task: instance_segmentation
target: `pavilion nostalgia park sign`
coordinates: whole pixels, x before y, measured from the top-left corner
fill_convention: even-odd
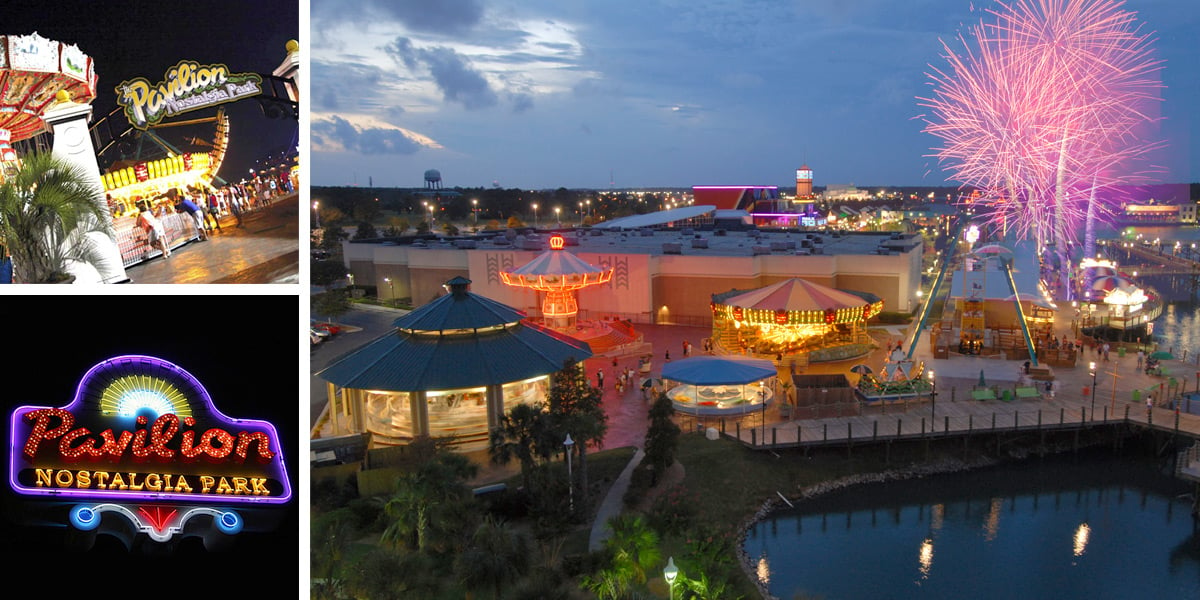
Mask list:
[[[255,73],[230,73],[228,67],[222,64],[202,65],[194,61],[184,60],[168,70],[161,82],[154,84],[142,77],[121,82],[116,88],[118,104],[123,107],[130,124],[136,129],[145,130],[160,123],[164,117],[171,117],[187,112],[211,107],[262,94],[262,77]]]
[[[82,377],[73,400],[64,407],[21,406],[11,416],[10,484],[19,495],[55,499],[72,505],[67,514],[70,525],[85,532],[97,529],[106,518],[126,524],[109,523],[126,529],[130,526],[160,543],[185,530],[208,529],[231,535],[241,532],[245,524],[243,511],[287,503],[293,496],[275,426],[266,421],[230,418],[218,412],[203,385],[182,368],[156,357],[128,355],[115,357],[94,366]]]

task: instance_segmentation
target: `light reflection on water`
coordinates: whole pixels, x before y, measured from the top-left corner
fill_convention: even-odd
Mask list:
[[[746,534],[745,553],[758,558],[760,570],[769,559],[769,591],[776,597],[969,599],[984,600],[1007,598],[1200,598],[1200,534],[1193,533],[1188,499],[1179,496],[1192,488],[1141,463],[1139,471],[1108,456],[1082,464],[1052,457],[1031,464],[855,488],[813,499],[759,523]]]

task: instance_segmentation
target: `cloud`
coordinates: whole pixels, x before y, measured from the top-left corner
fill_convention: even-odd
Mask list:
[[[461,34],[471,30],[481,22],[484,12],[481,0],[322,0],[311,5],[312,22],[325,27],[347,22],[367,24],[386,22],[400,23],[410,31],[444,35]]]
[[[466,109],[477,109],[490,107],[498,104],[498,97],[482,73],[473,67],[467,57],[448,47],[416,48],[408,37],[398,37],[382,49],[389,55],[412,70],[422,67],[428,70],[438,88],[446,101],[460,102]]]
[[[423,148],[442,148],[440,144],[425,136],[369,118],[353,118],[353,121],[334,115],[313,115],[310,128],[313,152],[351,152],[369,155],[389,154],[396,155],[414,154]]]

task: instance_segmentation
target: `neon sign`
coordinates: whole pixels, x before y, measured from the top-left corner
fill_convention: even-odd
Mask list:
[[[230,73],[228,67],[222,64],[202,65],[194,61],[183,60],[166,72],[163,81],[154,84],[142,77],[124,81],[116,87],[118,105],[123,107],[130,124],[135,128],[143,130],[159,123],[163,118],[222,104],[261,94],[262,77],[255,73]]]
[[[550,237],[549,242],[550,248],[554,250],[562,250],[565,245],[565,238],[561,235],[555,234]]]
[[[147,356],[130,355],[111,358],[91,368],[79,383],[74,400],[65,407],[21,406],[12,413],[10,483],[15,491],[23,495],[100,499],[113,502],[154,500],[199,503],[256,503],[277,504],[289,502],[292,493],[276,431],[271,422],[229,418],[216,410],[207,391],[190,373],[167,361]]]

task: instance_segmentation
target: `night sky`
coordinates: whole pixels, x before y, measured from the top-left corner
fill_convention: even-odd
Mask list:
[[[63,406],[69,403],[83,374],[100,361],[123,354],[144,354],[168,360],[194,375],[210,394],[217,410],[230,417],[271,421],[279,433],[293,489],[293,500],[280,508],[281,525],[273,533],[240,533],[229,552],[205,553],[192,541],[170,556],[149,556],[139,551],[129,552],[110,538],[101,535],[90,553],[65,552],[62,545],[63,528],[30,528],[22,525],[20,508],[8,482],[8,456],[4,460],[4,515],[0,539],[13,544],[24,542],[19,553],[8,553],[7,574],[39,574],[36,586],[70,578],[73,585],[94,585],[99,587],[73,587],[73,593],[113,595],[120,580],[118,595],[135,597],[160,593],[190,598],[201,592],[208,597],[248,597],[247,589],[291,598],[298,584],[300,527],[299,468],[307,468],[299,449],[298,384],[302,362],[297,359],[299,336],[299,304],[296,296],[106,296],[83,297],[57,296],[10,296],[0,304],[8,316],[5,335],[13,344],[26,344],[23,350],[7,352],[4,359],[3,434],[7,440],[12,409],[20,405]],[[47,588],[41,590],[53,598],[65,595]]]
[[[166,71],[182,60],[194,60],[201,64],[226,64],[232,73],[251,72],[269,75],[286,57],[285,43],[292,39],[300,40],[298,2],[273,0],[249,2],[237,1],[156,2],[120,0],[72,0],[57,2],[6,2],[0,34],[25,35],[35,32],[52,40],[76,45],[95,62],[99,84],[92,119],[97,119],[117,108],[115,87],[123,81],[142,76],[154,84],[162,80]],[[246,99],[225,106],[231,122],[229,148],[219,175],[226,180],[241,180],[256,163],[270,154],[278,155],[292,145],[299,126],[293,118],[267,118],[256,100]],[[192,136],[211,141],[212,124],[161,130],[155,132],[184,151],[205,151],[203,147],[188,146],[183,138]],[[215,114],[216,108],[194,111],[167,120],[198,118]],[[101,158],[101,170],[120,156],[107,151]],[[121,124],[127,123],[122,115],[116,115]]]
[[[861,187],[946,185],[947,174],[929,154],[939,141],[924,132],[917,97],[927,94],[930,66],[943,66],[941,40],[952,43],[964,27],[982,21],[999,0],[627,0],[564,2],[557,0],[311,0],[311,106],[314,185],[421,187],[425,169],[439,169],[444,186],[526,188],[690,187],[697,184],[794,186],[794,170],[807,162],[818,186],[855,184]],[[1200,182],[1200,152],[1192,152],[1192,141],[1200,138],[1200,57],[1194,35],[1200,28],[1200,3],[1193,0],[1128,0],[1122,9],[1133,11],[1163,63],[1161,136],[1168,148],[1153,160],[1165,169],[1160,183]]]

